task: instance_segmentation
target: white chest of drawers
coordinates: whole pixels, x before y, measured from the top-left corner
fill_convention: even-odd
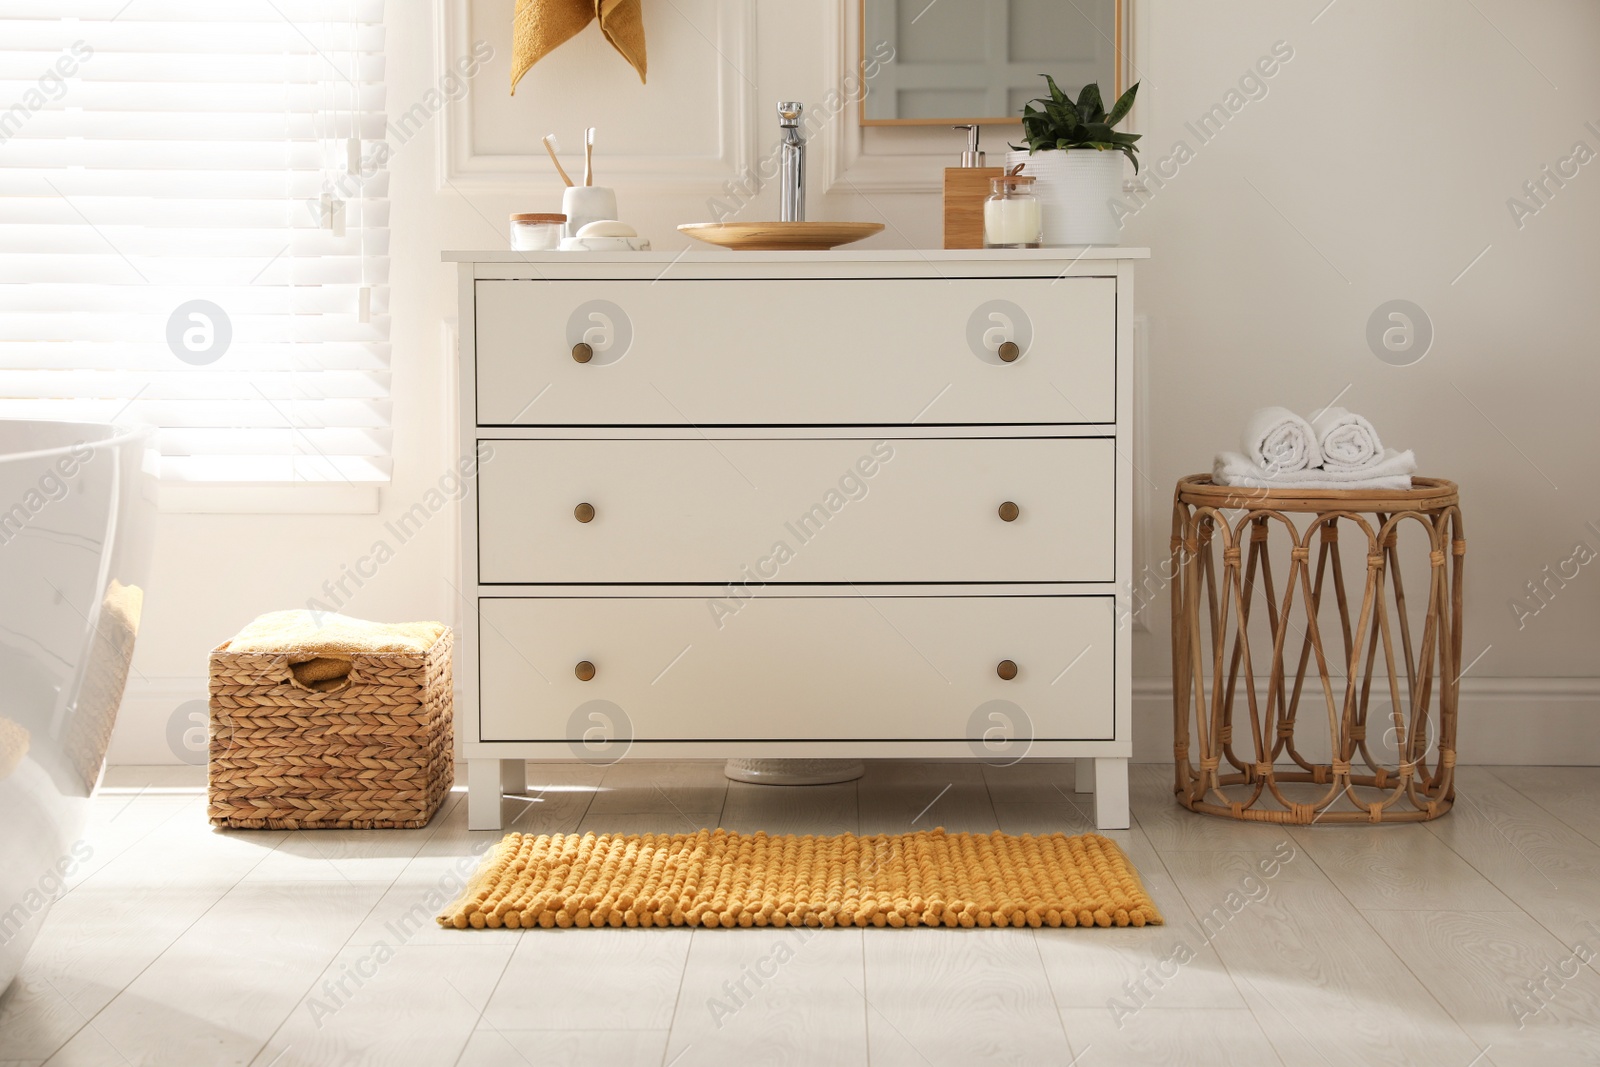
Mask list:
[[[895,757],[1013,762],[1024,757],[1078,757],[1080,791],[1092,780],[1099,827],[1126,827],[1130,726],[1131,430],[1130,318],[1134,248],[1075,251],[590,254],[449,253],[460,266],[460,450],[480,463],[463,503],[460,590],[465,600],[456,725],[469,759],[469,825],[499,828],[502,793],[519,791],[523,759]]]

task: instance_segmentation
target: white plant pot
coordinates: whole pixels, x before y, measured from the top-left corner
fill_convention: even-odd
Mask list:
[[[1022,173],[1037,178],[1034,188],[1041,205],[1044,246],[1089,245],[1116,245],[1120,243],[1120,226],[1112,205],[1121,196],[1125,155],[1121,152],[1077,149],[1068,151],[1052,150],[1030,154],[1025,151],[1008,152],[1005,159],[1008,169],[1019,163],[1027,164]]]

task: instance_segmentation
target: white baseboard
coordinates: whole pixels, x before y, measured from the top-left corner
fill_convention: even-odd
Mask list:
[[[1462,679],[1458,715],[1457,759],[1459,765],[1600,765],[1600,678],[1469,678]],[[1172,758],[1172,687],[1170,678],[1143,678],[1134,680],[1134,759],[1139,762],[1170,762]]]
[[[180,765],[187,762],[169,744],[169,727],[175,716],[185,720],[191,710],[199,710],[189,702],[207,700],[209,679],[203,676],[185,677],[132,677],[128,679],[108,751],[108,764],[115,766],[138,765]]]
[[[1600,766],[1600,677],[1569,678],[1469,678],[1462,680],[1458,737],[1459,764]],[[110,748],[109,762],[114,765],[157,765],[183,762],[168,744],[168,724],[188,701],[206,699],[206,678],[130,678]],[[1139,762],[1168,763],[1172,757],[1172,692],[1169,678],[1141,678],[1134,681],[1134,759]]]

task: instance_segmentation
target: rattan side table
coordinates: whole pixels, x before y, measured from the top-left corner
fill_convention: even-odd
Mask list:
[[[1452,804],[1462,632],[1462,579],[1466,546],[1456,484],[1447,480],[1414,477],[1411,491],[1253,489],[1213,485],[1210,474],[1181,478],[1174,496],[1172,547],[1175,792],[1181,804],[1195,812],[1244,820],[1285,823],[1426,821],[1446,813]],[[1365,547],[1365,570],[1358,603],[1348,599],[1340,528]],[[1401,557],[1424,555],[1429,575],[1408,615]],[[1281,586],[1274,583],[1273,558],[1288,568]],[[1191,762],[1191,735],[1199,762]]]

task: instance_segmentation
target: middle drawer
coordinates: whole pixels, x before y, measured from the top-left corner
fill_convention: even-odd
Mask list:
[[[801,582],[1099,582],[1115,580],[1115,449],[1110,438],[1032,437],[979,439],[588,440],[584,441],[492,440],[478,476],[479,581],[487,584],[694,583],[754,585]]]

